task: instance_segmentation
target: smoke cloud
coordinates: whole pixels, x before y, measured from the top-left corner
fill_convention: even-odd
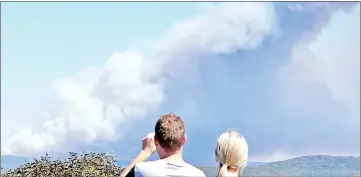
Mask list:
[[[63,105],[60,110],[51,111],[48,119],[42,124],[41,128],[28,127],[17,130],[10,138],[3,141],[2,147],[2,153],[26,156],[53,151],[68,143],[83,143],[87,144],[98,140],[109,141],[120,139],[123,132],[119,127],[130,121],[137,119],[143,119],[157,110],[167,98],[165,92],[167,88],[167,77],[177,71],[168,67],[176,64],[198,59],[203,54],[226,54],[233,53],[239,50],[247,50],[254,49],[260,46],[265,38],[277,31],[277,21],[274,7],[272,3],[223,3],[209,8],[203,13],[192,19],[177,24],[151,46],[149,52],[145,54],[135,50],[130,50],[113,54],[103,66],[89,67],[81,71],[74,77],[56,79],[52,85],[59,101]]]

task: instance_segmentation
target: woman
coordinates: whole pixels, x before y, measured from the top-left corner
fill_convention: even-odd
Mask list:
[[[243,171],[247,164],[248,158],[248,146],[246,141],[244,137],[235,131],[229,131],[220,135],[219,140],[218,138],[217,146],[215,151],[216,159],[220,166],[219,165],[218,177],[241,176]]]

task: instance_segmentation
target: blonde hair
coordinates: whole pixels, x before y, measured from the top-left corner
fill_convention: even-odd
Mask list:
[[[240,177],[243,171],[243,170],[247,164],[248,158],[248,146],[246,141],[244,137],[236,131],[230,130],[220,135],[220,136],[218,140],[215,152],[216,160],[220,163],[221,167],[218,173],[218,177],[223,177],[227,176],[228,171],[228,167],[236,169],[239,169],[239,175]]]

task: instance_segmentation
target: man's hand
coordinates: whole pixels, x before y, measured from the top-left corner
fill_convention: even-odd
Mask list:
[[[146,161],[153,153],[156,149],[156,147],[154,143],[154,137],[155,133],[153,132],[154,133],[150,133],[142,139],[142,150],[137,156],[131,163],[127,168],[125,168],[121,175],[121,177],[126,177],[129,172],[133,169],[136,163],[138,163]]]
[[[154,142],[154,138],[155,134],[154,132],[147,134],[147,136],[145,136],[142,140],[142,147],[143,151],[145,151],[151,155],[151,153],[152,155],[154,151],[155,153],[156,147]]]

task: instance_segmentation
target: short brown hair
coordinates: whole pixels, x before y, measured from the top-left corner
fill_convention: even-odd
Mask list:
[[[171,113],[163,115],[159,118],[155,126],[155,136],[156,136],[161,147],[168,151],[174,151],[181,147],[183,144],[183,139],[185,135],[185,130],[184,123],[180,117],[172,113]]]

